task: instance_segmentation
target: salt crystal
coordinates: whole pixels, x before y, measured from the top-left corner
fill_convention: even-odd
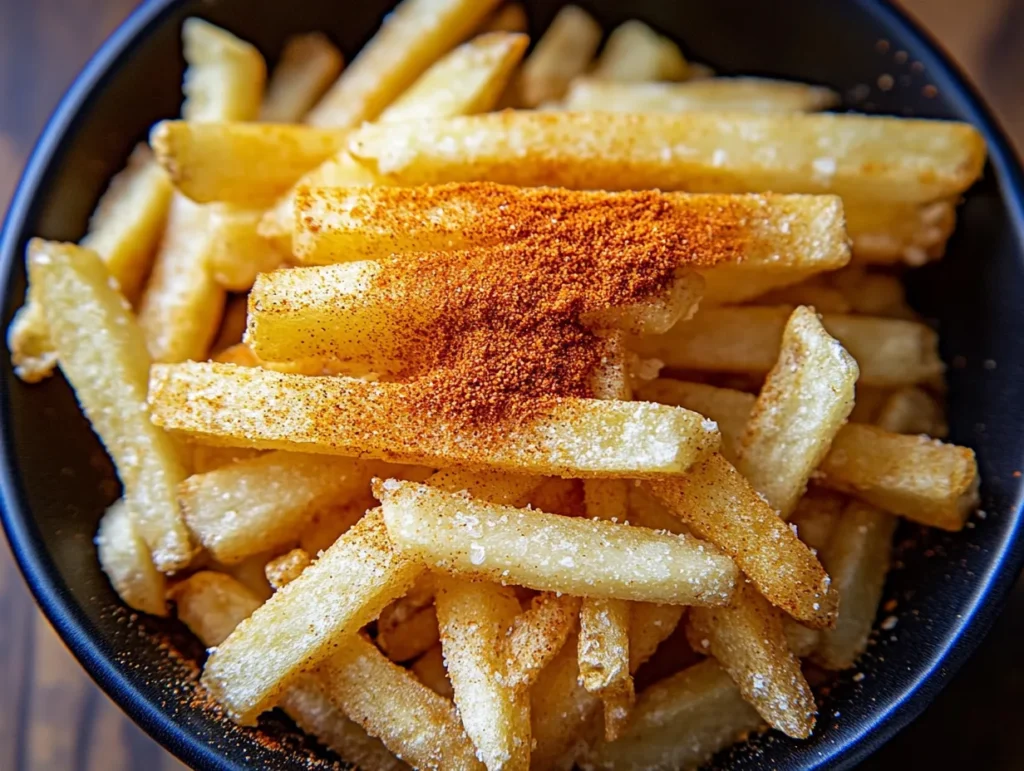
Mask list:
[[[470,546],[469,553],[469,558],[472,565],[481,565],[484,561],[486,554],[484,547],[478,543],[473,542]]]

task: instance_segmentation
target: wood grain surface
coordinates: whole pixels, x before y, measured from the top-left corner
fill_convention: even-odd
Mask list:
[[[126,768],[159,771],[185,768],[138,729],[88,678],[35,607],[4,542],[0,549],[0,771],[71,769],[87,771],[119,771]],[[131,0],[0,0],[0,211],[4,211],[34,140],[65,89],[91,54],[136,4]],[[1019,147],[1024,140],[1024,103],[1016,97],[1024,70],[1024,4],[1008,0],[908,0],[904,4],[954,54],[996,108]],[[870,762],[871,767],[900,767],[896,747]],[[1004,754],[1010,764],[982,765],[987,768],[1016,768],[1024,764],[1016,753]],[[1024,703],[1024,683],[1016,682],[1016,704]],[[1020,623],[1011,619],[1002,625],[1019,630]],[[932,712],[951,711],[940,703]]]

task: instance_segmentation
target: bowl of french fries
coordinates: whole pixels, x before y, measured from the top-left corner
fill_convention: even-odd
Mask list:
[[[15,554],[45,613],[92,675],[139,723],[195,768],[656,769],[853,766],[919,713],[987,631],[1024,559],[1018,539],[1021,449],[1019,306],[1024,246],[1020,170],[992,118],[938,50],[893,9],[849,3],[706,4],[682,10],[669,3],[502,3],[497,0],[408,0],[392,4],[146,2],[91,61],[50,122],[17,192],[1,239],[9,361],[3,383],[3,518]]]

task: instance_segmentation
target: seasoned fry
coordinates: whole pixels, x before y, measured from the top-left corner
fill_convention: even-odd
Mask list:
[[[799,662],[789,649],[784,631],[783,618],[751,585],[741,585],[733,605],[720,608],[695,608],[690,611],[687,632],[691,646],[698,652],[713,655],[737,685],[743,696],[771,726],[794,738],[806,738],[814,727],[816,707],[813,695],[801,671]]]
[[[777,360],[783,331],[793,309],[787,306],[769,307],[710,308],[699,312],[690,322],[678,324],[664,335],[636,338],[629,341],[630,347],[641,356],[660,359],[671,367],[710,371],[760,374],[769,372]],[[928,327],[917,322],[846,315],[824,314],[821,320],[826,330],[853,356],[859,367],[861,385],[896,387],[926,382],[943,373],[943,365],[937,353],[937,335]]]
[[[458,494],[446,494],[423,485],[392,481],[375,482],[374,493],[381,501],[390,536],[404,553],[466,578],[504,581],[544,591],[554,591],[594,597],[685,604],[726,603],[735,586],[736,570],[731,561],[709,546],[683,536],[662,535],[642,528],[563,517],[532,510],[493,505]]]
[[[216,282],[229,291],[248,292],[259,273],[272,271],[281,266],[285,258],[273,243],[259,236],[256,229],[263,215],[262,210],[246,209],[227,204],[209,205],[210,250],[207,258],[209,271]],[[244,324],[245,305],[243,302],[243,330]],[[240,336],[232,342],[241,342]]]
[[[262,604],[261,600],[241,583],[229,575],[204,569],[173,586],[169,593],[169,598],[176,606],[178,618],[209,648],[218,646],[228,637],[238,624],[247,618]]]
[[[193,552],[190,536],[178,511],[175,489],[186,474],[173,441],[152,423],[145,403],[149,366],[144,340],[122,296],[111,284],[109,274],[97,254],[83,247],[33,239],[28,246],[29,278],[38,293],[63,374],[75,390],[79,404],[114,461],[124,488],[125,501],[137,530],[151,551],[153,562],[162,573],[187,567]]]
[[[406,662],[416,658],[439,642],[439,625],[436,611],[432,605],[428,605],[399,624],[385,626],[378,623],[378,631],[377,644],[390,660],[397,662]]]
[[[338,76],[343,68],[343,58],[341,53],[323,33],[315,32],[287,37],[277,64],[272,73],[260,107],[259,120],[272,123],[294,123],[300,121]]]
[[[847,206],[847,222],[853,244],[855,261],[860,264],[897,264],[901,262],[911,266],[918,266],[943,255],[946,242],[954,230],[956,222],[956,200],[955,198],[930,202],[879,206],[876,201],[850,201]]]
[[[466,37],[498,4],[498,0],[404,0],[385,20],[376,34],[307,116],[305,121],[315,126],[348,129],[373,120],[441,56]]]
[[[139,534],[134,521],[123,500],[117,500],[102,516],[95,539],[100,565],[118,595],[127,606],[157,616],[168,615],[165,600],[165,578],[154,566],[148,546]]]
[[[812,549],[819,556],[827,545],[848,501],[846,496],[821,488],[812,487],[802,496],[788,522],[797,529],[798,537]]]
[[[515,2],[503,3],[484,23],[479,30],[480,34],[495,32],[506,32],[525,33],[528,29],[528,22],[525,9],[520,3]]]
[[[834,437],[844,423],[853,406],[855,384],[859,374],[857,363],[836,340],[827,334],[813,311],[800,305],[793,313],[786,325],[778,361],[769,374],[756,401],[738,447],[737,469],[785,520],[789,516],[806,487],[808,479],[827,453]]]
[[[650,658],[661,643],[673,633],[683,616],[685,608],[681,606],[646,603],[631,603],[632,612],[629,630],[630,649],[629,654],[629,671],[635,674],[639,667]]]
[[[278,557],[266,563],[265,568],[265,575],[267,580],[275,590],[279,589],[296,579],[304,569],[308,567],[312,561],[309,554],[301,548],[295,548]]]
[[[153,366],[150,382],[150,403],[156,425],[211,442],[264,448],[369,457],[435,465],[463,465],[539,474],[564,474],[568,476],[661,476],[678,474],[718,447],[718,431],[699,415],[680,409],[650,404],[581,399],[554,400],[545,414],[509,432],[498,445],[470,429],[453,432],[407,406],[414,395],[407,386],[338,377],[328,378],[282,374],[260,369],[208,363]]]
[[[569,5],[561,8],[524,63],[515,88],[516,101],[526,107],[534,107],[548,101],[561,98],[573,78],[583,73],[597,52],[602,36],[602,29],[591,16],[577,6]]]
[[[375,501],[368,492],[344,504],[331,506],[317,511],[299,535],[299,547],[312,556],[316,556],[330,547],[340,536],[351,528],[367,511],[375,506]]]
[[[189,122],[254,120],[259,111],[266,77],[266,64],[256,48],[223,29],[201,19],[193,17],[185,20],[182,26],[184,57],[188,65],[183,86],[185,100],[182,106],[182,117]]]
[[[641,21],[632,20],[621,24],[612,31],[591,73],[595,79],[625,82],[636,84],[651,81],[664,81],[685,80],[688,76],[688,65],[678,46],[669,39],[659,34]]]
[[[547,665],[557,656],[574,628],[579,614],[580,598],[557,593],[541,593],[532,599],[530,608],[518,615],[514,621],[506,643],[509,657],[507,677],[509,684],[515,687],[524,688],[532,685]]]
[[[771,113],[813,112],[834,106],[839,98],[831,89],[787,81],[756,78],[711,78],[680,83],[649,82],[619,83],[598,80],[599,72],[595,71],[593,78],[575,79],[563,103],[565,109],[576,111],[635,113],[665,112],[670,113],[684,113],[692,111],[737,111]]]
[[[393,183],[408,185],[477,180],[528,186],[546,185],[585,189],[648,189],[729,192],[829,193],[879,201],[923,202],[963,192],[979,175],[985,158],[984,141],[973,127],[960,123],[833,114],[807,115],[720,114],[695,112],[680,115],[507,111],[493,114],[398,124],[367,124],[351,133],[350,153]],[[837,148],[830,154],[822,154],[822,147]]]
[[[789,650],[798,658],[804,658],[814,652],[823,636],[829,633],[833,630],[822,630],[812,629],[801,624],[790,617],[784,615],[783,620],[784,632]]]
[[[448,676],[440,643],[433,646],[415,661],[410,668],[422,683],[438,694],[448,699],[454,699],[454,691]]]

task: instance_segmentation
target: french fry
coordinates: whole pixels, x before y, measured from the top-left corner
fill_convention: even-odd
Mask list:
[[[259,273],[272,271],[281,266],[285,258],[272,242],[259,236],[256,229],[263,214],[262,210],[242,208],[228,204],[215,204],[208,207],[211,244],[208,259],[209,270],[216,282],[229,291],[238,292],[248,292]],[[240,336],[233,342],[241,342]]]
[[[229,636],[236,626],[251,615],[262,603],[261,599],[231,576],[209,570],[203,570],[174,585],[169,592],[169,598],[176,604],[177,616],[208,648],[217,647]]]
[[[241,583],[263,603],[275,592],[266,575],[266,565],[276,554],[269,550],[251,556],[234,563],[226,564],[211,560],[209,566],[210,568],[227,574]]]
[[[273,705],[291,676],[318,665],[330,656],[342,641],[350,641],[362,626],[375,618],[387,603],[404,594],[422,572],[424,567],[405,556],[394,552],[380,513],[370,513],[347,532],[294,581],[277,592],[215,650],[207,661],[201,680],[233,720],[250,725],[263,710]],[[324,602],[330,602],[331,614],[324,615]],[[346,580],[339,585],[335,577],[344,575]]]
[[[391,603],[383,609],[377,620],[378,636],[389,634],[423,611],[431,607],[434,601],[436,583],[432,573],[424,573],[417,580],[407,594]]]
[[[577,516],[581,517],[586,515],[584,500],[583,483],[581,479],[569,479],[557,477],[549,477],[544,480],[531,496],[528,502],[533,508],[565,516]]]
[[[509,657],[507,680],[512,687],[523,688],[533,685],[542,671],[559,653],[575,626],[579,613],[580,601],[578,597],[556,593],[541,593],[532,599],[530,608],[518,615],[514,621],[506,643]]]
[[[688,76],[688,65],[678,46],[668,38],[657,33],[647,25],[637,20],[632,20],[621,24],[612,31],[591,73],[593,78],[603,80],[636,83],[651,81],[666,81],[685,80]]]
[[[768,372],[777,361],[783,330],[792,310],[789,306],[709,308],[699,312],[691,321],[679,324],[663,335],[631,339],[628,344],[639,356],[660,359],[669,367],[710,371],[759,374]],[[826,331],[838,340],[856,361],[860,371],[860,383],[868,386],[897,387],[929,381],[942,373],[944,368],[937,351],[937,334],[928,327],[917,322],[846,315],[823,314],[821,321]]]
[[[630,645],[629,654],[629,671],[635,674],[639,667],[651,657],[660,644],[674,632],[686,610],[683,606],[646,603],[632,603],[629,636]]]
[[[794,738],[806,738],[814,727],[816,708],[814,697],[801,671],[799,662],[789,649],[785,634],[782,616],[751,586],[742,584],[732,605],[721,608],[695,608],[690,611],[687,633],[691,645],[697,652],[713,655],[737,685],[742,695],[771,726]]]
[[[881,202],[923,202],[963,192],[979,175],[985,158],[984,140],[972,126],[960,123],[832,114],[720,114],[695,112],[678,115],[509,111],[484,115],[421,121],[410,124],[367,124],[351,133],[349,152],[393,184],[412,185],[485,179],[504,184],[614,190],[649,189],[728,193],[772,191],[782,193],[830,193]]]
[[[812,277],[810,280],[772,290],[753,299],[753,304],[766,306],[787,305],[797,306],[804,305],[813,307],[818,313],[850,313],[853,309],[851,304],[840,290],[822,283],[818,277]]]
[[[786,325],[778,361],[769,374],[756,401],[738,447],[737,469],[785,520],[789,516],[806,487],[808,479],[827,453],[834,437],[844,423],[853,406],[855,384],[859,374],[857,363],[835,339],[829,336],[812,310],[801,305],[794,311]]]
[[[798,537],[812,549],[819,556],[827,545],[848,501],[846,496],[821,488],[811,487],[801,498],[789,520],[790,524],[797,528]]]
[[[508,662],[503,652],[506,638],[520,607],[514,592],[509,588],[486,582],[474,582],[439,574],[437,581],[436,607],[443,651],[454,693],[454,699],[466,731],[477,748],[477,755],[489,769],[529,769],[531,748],[529,697],[528,690],[514,688],[507,682]]]
[[[774,604],[806,624],[819,628],[834,625],[838,596],[829,590],[830,580],[816,558],[772,508],[728,462],[717,453],[677,480],[650,483],[646,487],[693,530],[695,535],[708,540],[733,558],[752,584]]]
[[[124,488],[125,505],[132,513],[135,528],[149,547],[154,565],[163,573],[185,568],[194,554],[190,536],[178,511],[174,489],[186,475],[174,441],[152,423],[145,403],[149,361],[143,337],[123,297],[111,283],[109,273],[96,253],[82,247],[33,239],[28,248],[29,276],[43,307],[50,336],[59,358],[61,370],[76,392],[78,402],[115,463]]]
[[[413,662],[410,668],[422,683],[438,694],[448,699],[454,699],[454,692],[447,671],[440,643],[437,643]]]
[[[24,304],[16,313],[8,329],[7,343],[15,373],[22,381],[29,383],[39,382],[51,375],[53,370],[57,365],[57,353],[51,340],[38,291],[29,284]]]
[[[710,546],[682,536],[660,534],[641,528],[563,517],[532,510],[490,504],[458,494],[447,494],[426,486],[389,480],[375,483],[375,495],[380,499],[391,538],[403,553],[469,579],[499,580],[540,590],[602,598],[686,604],[720,604],[728,601],[735,586],[736,567]]]
[[[799,623],[788,616],[783,616],[783,623],[784,632],[788,648],[797,658],[807,657],[815,651],[822,638],[833,630],[819,630],[810,628]]]
[[[660,112],[683,113],[694,111],[740,111],[770,113],[814,112],[834,106],[839,100],[831,89],[793,82],[758,78],[711,78],[680,83],[648,82],[617,83],[600,80],[596,70],[592,78],[575,79],[563,103],[565,109],[575,111],[638,113]]]
[[[378,634],[376,642],[389,659],[396,662],[406,662],[416,658],[438,643],[440,638],[437,613],[432,605],[428,605],[399,624],[385,627],[378,622]]]
[[[266,76],[266,66],[263,58],[255,47],[223,29],[201,19],[193,17],[185,20],[182,26],[184,57],[188,65],[183,86],[185,100],[182,106],[182,116],[185,120],[201,122],[253,120],[259,112]]]
[[[562,98],[572,78],[583,73],[597,52],[602,36],[602,29],[591,16],[577,6],[569,5],[559,11],[524,63],[515,88],[516,100],[525,107],[534,107],[548,101]]]
[[[229,297],[226,303],[219,330],[215,339],[211,346],[211,354],[215,356],[225,350],[241,343],[245,332],[247,312],[247,297],[241,294],[237,294]]]
[[[495,32],[503,32],[526,33],[528,29],[528,22],[526,12],[522,4],[515,2],[509,2],[501,5],[483,24],[479,30],[479,34]]]
[[[373,120],[441,56],[470,34],[498,4],[498,0],[405,0],[385,19],[381,28],[306,117],[307,123],[315,126],[348,129]]]
[[[903,434],[926,434],[933,437],[942,438],[949,432],[942,407],[930,394],[920,388],[912,387],[897,390],[891,393],[882,406],[875,421],[880,428]]]
[[[292,35],[286,39],[279,60],[272,73],[263,98],[259,113],[259,120],[272,123],[294,123],[300,121],[343,70],[343,55],[322,32]]]
[[[260,552],[280,548],[296,540],[315,512],[331,504],[339,504],[355,498],[367,485],[375,470],[364,463],[345,458],[282,452],[272,452],[187,478],[178,488],[178,500],[186,522],[200,543],[221,563],[231,563]]]
[[[265,566],[265,575],[267,580],[275,590],[279,589],[296,579],[311,563],[310,555],[304,550],[300,548],[295,548],[267,562]]]
[[[598,744],[580,765],[587,771],[670,771],[683,768],[694,768],[708,761],[712,756],[761,724],[760,716],[742,697],[735,684],[717,662],[709,659],[669,677],[645,690],[639,697],[631,723],[625,734],[615,742]]]
[[[119,500],[110,506],[101,518],[95,541],[100,565],[118,595],[126,605],[136,610],[159,616],[167,616],[165,597],[165,578],[155,567],[147,545],[139,534],[134,521],[123,500]]]
[[[654,530],[678,534],[693,535],[688,526],[670,512],[668,508],[654,495],[644,488],[632,485],[629,491],[629,523]]]
[[[910,204],[878,206],[876,201],[849,201],[847,208],[847,220],[853,245],[855,261],[860,265],[904,263],[911,266],[918,266],[943,255],[946,242],[954,230],[956,222],[955,197],[950,199]]]
[[[851,412],[848,422],[857,423],[875,423],[879,413],[893,391],[887,388],[867,386],[859,383],[856,390],[856,396],[854,408]]]
[[[314,557],[329,548],[341,535],[349,530],[367,511],[375,506],[375,500],[368,492],[340,505],[333,505],[317,511],[299,535],[299,547]]]
[[[151,368],[150,401],[155,425],[213,443],[368,457],[433,465],[460,465],[537,474],[563,474],[567,476],[661,476],[678,474],[718,447],[718,431],[697,414],[661,405],[567,398],[553,402],[543,415],[509,432],[500,443],[491,442],[470,430],[452,431],[429,420],[419,411],[407,409],[408,387],[394,383],[374,383],[343,377],[328,378],[288,375],[255,368],[196,362]]]
[[[907,302],[904,286],[897,276],[864,269],[858,265],[834,273],[828,276],[829,283],[844,296],[850,307],[850,311],[857,314],[892,318],[915,319],[916,315]]]

